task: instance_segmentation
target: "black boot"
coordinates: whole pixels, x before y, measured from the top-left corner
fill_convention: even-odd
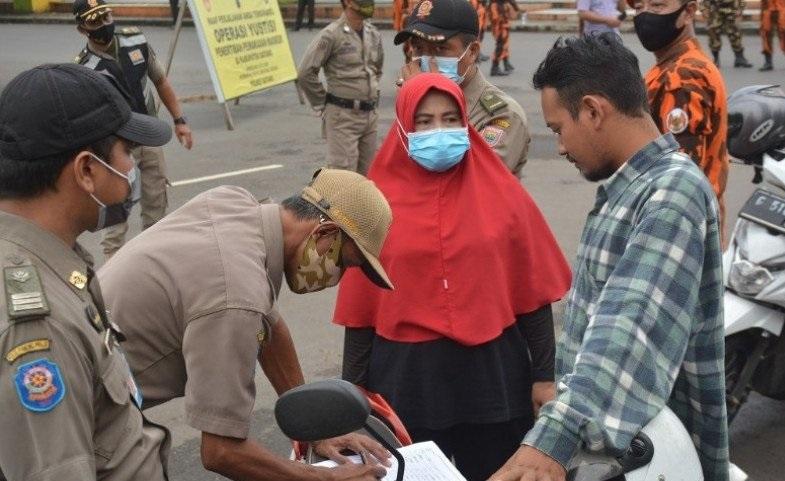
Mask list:
[[[514,68],[510,63],[508,59],[505,59],[503,60],[505,69],[507,73],[512,73],[510,72],[514,71]]]
[[[735,57],[734,66],[736,68],[742,67],[740,68],[751,68],[753,65],[745,58],[743,49],[735,53]]]
[[[764,53],[765,62],[763,66],[758,70],[761,71],[769,71],[773,70],[772,59],[772,55],[769,53]]]
[[[508,75],[508,73],[504,71],[502,71],[499,67],[498,61],[493,61],[492,66],[490,73],[491,76],[504,76]]]
[[[719,51],[712,51],[713,58],[714,64],[718,67],[720,67],[720,62]]]

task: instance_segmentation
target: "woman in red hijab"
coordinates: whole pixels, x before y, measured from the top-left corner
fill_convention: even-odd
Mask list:
[[[395,121],[368,174],[388,199],[393,212],[393,223],[380,258],[396,289],[390,292],[378,289],[361,275],[347,270],[340,285],[334,322],[345,327],[344,378],[383,395],[401,418],[415,441],[434,440],[468,480],[485,480],[512,455],[533,423],[534,410],[553,396],[554,331],[550,304],[564,296],[570,284],[570,270],[545,220],[530,196],[468,122],[464,97],[458,85],[440,74],[421,74],[407,81],[398,94]]]

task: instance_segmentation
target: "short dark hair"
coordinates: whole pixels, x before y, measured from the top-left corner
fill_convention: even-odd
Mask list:
[[[560,37],[540,64],[533,77],[533,87],[538,90],[548,87],[556,89],[562,103],[570,112],[573,118],[577,118],[581,99],[587,95],[600,95],[606,98],[617,110],[631,117],[640,117],[649,111],[647,96],[636,55],[625,47],[615,33],[602,34],[568,38]]]
[[[299,195],[294,195],[285,199],[281,204],[282,207],[294,215],[299,220],[305,220],[303,221],[319,219],[323,216],[328,217],[312,203],[304,199]]]
[[[468,33],[460,33],[457,35],[459,35],[462,41],[464,47],[468,47],[471,43],[479,39],[476,35]]]
[[[82,148],[67,152],[32,160],[13,160],[0,156],[0,199],[26,199],[35,197],[49,190],[55,190],[57,180],[65,166],[72,161],[79,152],[88,150],[107,162],[111,162],[109,159],[113,146],[120,138],[114,135],[109,135],[103,139]]]

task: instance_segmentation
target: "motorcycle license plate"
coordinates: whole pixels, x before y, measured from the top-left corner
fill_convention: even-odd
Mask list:
[[[750,197],[747,201],[738,216],[778,232],[785,235],[785,199],[765,190],[757,189]]]

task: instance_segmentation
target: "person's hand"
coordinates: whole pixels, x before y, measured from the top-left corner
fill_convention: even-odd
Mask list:
[[[175,124],[175,134],[178,140],[186,149],[190,150],[193,144],[192,136],[192,132],[188,124]]]
[[[566,477],[566,470],[557,462],[548,456],[533,447],[522,445],[510,459],[495,473],[489,479],[489,481],[565,481]]]
[[[316,106],[312,107],[312,114],[317,117],[321,118],[324,114],[325,108],[324,104],[319,106]]]
[[[554,382],[535,382],[532,386],[532,399],[535,417],[539,414],[540,408],[545,404],[555,399],[556,395],[556,388]]]
[[[613,28],[617,28],[621,26],[622,22],[621,20],[620,20],[616,17],[607,17],[606,22],[605,22],[608,27]]]
[[[397,87],[401,87],[404,82],[417,75],[423,72],[420,67],[420,61],[418,56],[415,59],[408,63],[401,69],[399,77],[396,83]],[[429,62],[429,71],[433,73],[437,73],[439,72],[435,57],[430,57]]]
[[[330,459],[340,464],[346,464],[352,462],[340,453],[347,449],[359,454],[364,453],[370,454],[380,462],[386,466],[390,466],[390,454],[381,444],[365,435],[354,433],[350,433],[345,435],[325,440],[317,441],[312,444],[314,451],[319,455]]]
[[[377,481],[385,476],[386,470],[380,465],[349,464],[339,466],[332,468],[326,468],[318,467],[320,474],[324,475],[319,478],[327,481]]]

